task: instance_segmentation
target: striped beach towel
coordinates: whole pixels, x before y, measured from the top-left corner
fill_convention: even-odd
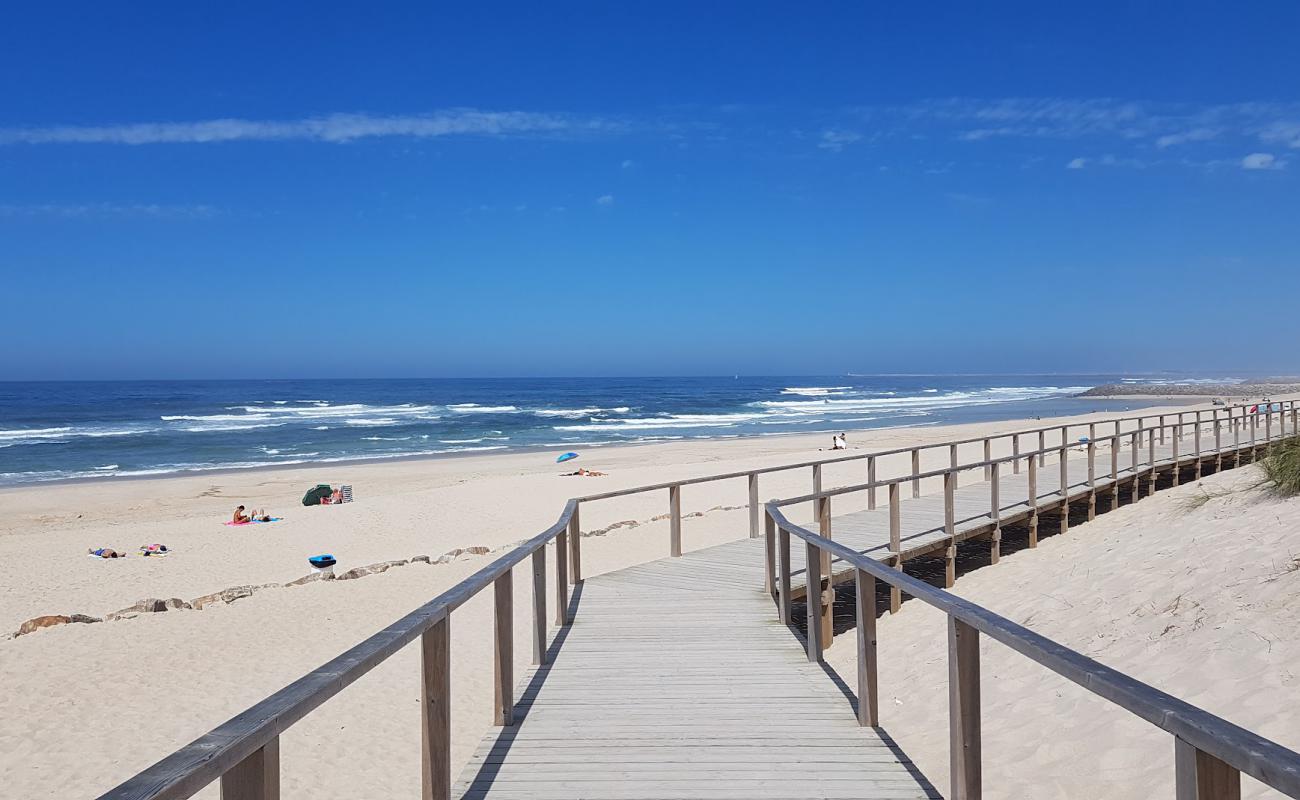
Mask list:
[[[349,503],[353,501],[352,486],[350,485],[340,485],[341,502],[345,503]]]

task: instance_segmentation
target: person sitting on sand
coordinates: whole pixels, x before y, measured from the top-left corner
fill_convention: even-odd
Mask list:
[[[234,511],[232,519],[232,524],[244,524],[251,521],[250,517],[244,513],[245,509],[245,505],[239,505]]]
[[[580,468],[573,473],[565,473],[565,476],[601,477],[606,474],[598,471],[588,470],[584,468]]]

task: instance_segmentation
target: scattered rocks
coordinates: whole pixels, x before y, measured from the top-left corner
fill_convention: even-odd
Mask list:
[[[103,621],[99,618],[81,614],[73,614],[71,615],[44,615],[30,619],[22,623],[14,636],[22,636],[44,628],[73,623],[97,623]]]
[[[431,557],[427,555],[418,555],[411,558],[410,561],[412,563],[431,563]]]
[[[195,598],[190,604],[192,608],[201,610],[207,606],[216,603],[230,603],[242,598],[250,596],[257,590],[265,586],[245,585],[227,588],[221,591]]]
[[[309,574],[290,582],[283,584],[284,587],[297,586],[319,581],[330,580],[336,579],[336,576],[331,572],[319,572]]]

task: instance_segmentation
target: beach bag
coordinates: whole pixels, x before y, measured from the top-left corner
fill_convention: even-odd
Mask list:
[[[301,500],[304,506],[320,505],[322,498],[327,498],[333,493],[329,484],[320,484],[308,490]]]

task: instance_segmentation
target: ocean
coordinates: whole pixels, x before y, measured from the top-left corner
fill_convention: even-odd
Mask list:
[[[1150,403],[1075,397],[1082,390],[1103,383],[1146,380],[1119,375],[893,376],[646,378],[48,382],[0,382],[0,486],[67,479],[107,478],[399,457],[438,456],[538,447],[561,453],[628,443],[781,435],[885,427],[1018,419],[1140,407]]]

